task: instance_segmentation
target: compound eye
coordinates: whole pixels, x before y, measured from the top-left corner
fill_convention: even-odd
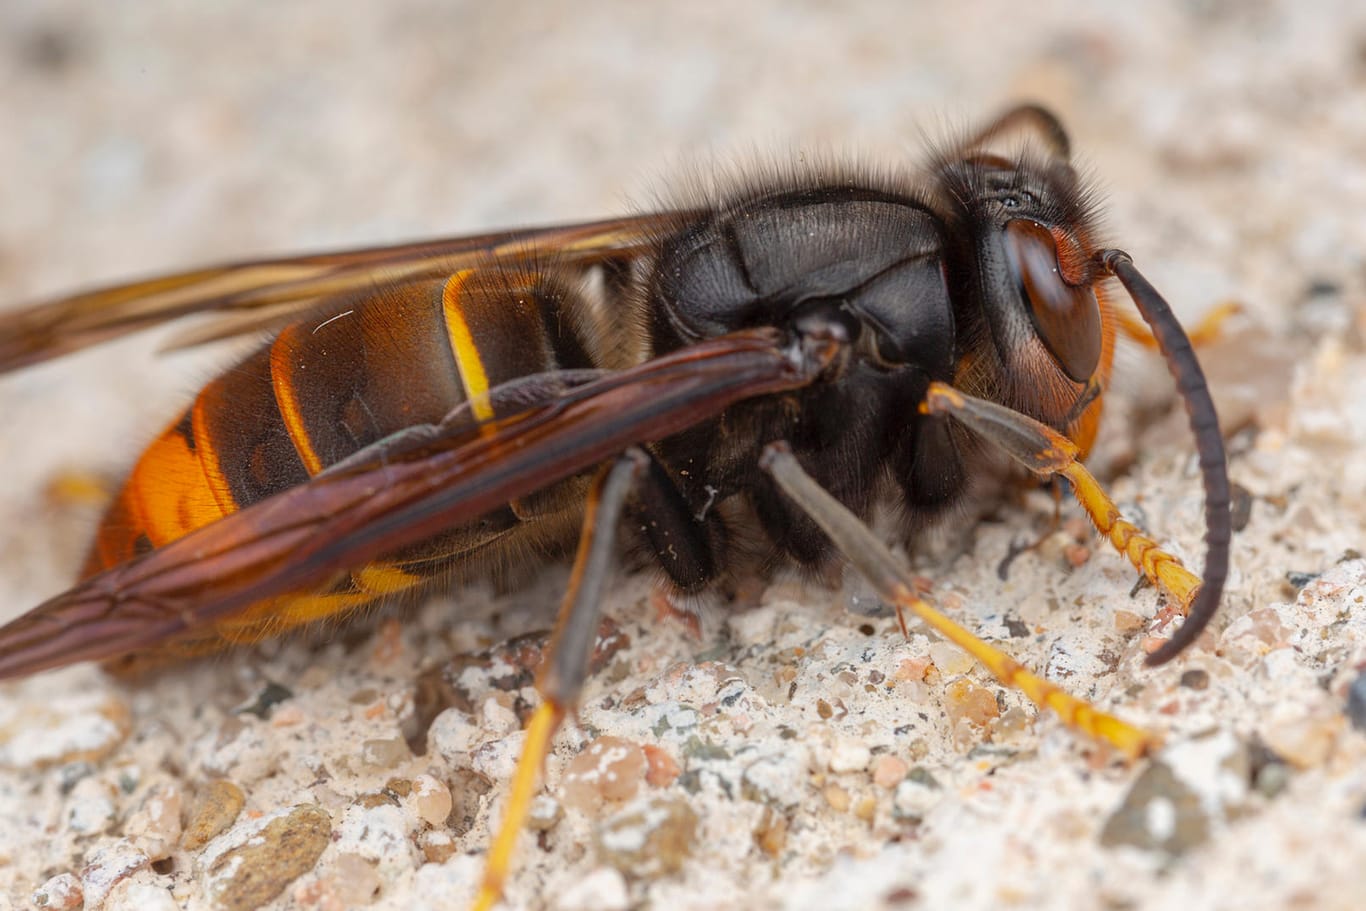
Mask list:
[[[1008,222],[1005,228],[1005,247],[1013,274],[1028,305],[1030,316],[1037,335],[1068,377],[1077,383],[1085,383],[1094,375],[1100,360],[1102,344],[1099,305],[1090,285],[1073,286],[1067,283],[1062,274],[1056,242],[1048,228],[1030,220],[1016,219]]]

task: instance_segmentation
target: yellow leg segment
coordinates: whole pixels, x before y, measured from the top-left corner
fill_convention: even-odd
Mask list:
[[[1068,726],[1094,739],[1111,744],[1129,759],[1137,759],[1156,749],[1162,743],[1158,737],[1095,708],[1033,673],[1018,662],[965,629],[906,587],[897,585],[891,594],[904,632],[906,626],[901,612],[908,610],[944,637],[969,653],[995,676],[1003,685],[1020,690],[1038,707],[1053,712]]]
[[[1115,504],[1080,462],[1080,449],[1064,435],[1029,417],[994,403],[969,396],[943,383],[933,382],[921,408],[924,413],[950,415],[1000,447],[1025,467],[1043,477],[1062,475],[1072,484],[1076,497],[1096,527],[1137,570],[1178,602],[1183,613],[1187,611],[1201,582],[1200,578],[1185,568],[1178,558],[1160,548],[1157,542],[1132,523],[1123,518]]]
[[[1127,757],[1135,759],[1158,747],[1159,739],[1062,691],[950,619],[921,597],[916,580],[867,526],[802,470],[785,444],[771,444],[765,451],[761,463],[788,496],[808,514],[883,597],[895,606],[904,633],[906,626],[904,611],[912,614],[978,660],[1004,685],[1018,689],[1039,707],[1054,713],[1067,725],[1095,739],[1109,743]]]
[[[490,911],[502,896],[518,836],[523,830],[543,762],[549,752],[551,740],[565,717],[565,710],[548,700],[535,710],[526,728],[526,741],[511,784],[502,822],[488,853],[480,889],[472,906],[472,911]]]
[[[1244,307],[1236,301],[1226,301],[1211,309],[1187,335],[1194,347],[1202,347],[1216,342],[1222,333],[1224,324],[1229,318],[1242,312]],[[1144,322],[1131,314],[1116,308],[1115,313],[1118,327],[1129,339],[1150,350],[1158,351],[1158,344],[1151,331]]]
[[[1186,613],[1201,583],[1200,578],[1186,568],[1177,557],[1161,549],[1156,541],[1132,523],[1123,518],[1117,507],[1100,485],[1080,463],[1073,461],[1060,472],[1072,485],[1076,497],[1100,533],[1150,581],[1176,599],[1182,613]]]

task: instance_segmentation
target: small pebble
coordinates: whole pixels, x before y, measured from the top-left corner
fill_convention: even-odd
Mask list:
[[[314,805],[302,805],[294,808],[285,815],[272,819],[258,830],[243,832],[243,842],[220,853],[207,867],[208,890],[218,908],[228,911],[251,911],[273,900],[296,878],[311,870],[330,842],[332,830],[331,818],[322,808]]]
[[[373,863],[359,854],[351,852],[344,852],[336,855],[325,874],[332,893],[341,901],[342,907],[353,908],[370,903],[381,888],[380,877]]]
[[[1092,551],[1088,546],[1080,544],[1071,544],[1064,547],[1063,552],[1064,557],[1068,564],[1073,568],[1078,568],[1084,565],[1089,561]]]
[[[759,822],[753,833],[754,842],[768,857],[777,858],[782,854],[787,842],[789,824],[785,814],[771,807],[765,807]]]
[[[178,785],[168,784],[155,789],[145,797],[141,805],[129,818],[124,826],[124,832],[153,862],[165,859],[170,856],[182,834],[181,818],[182,792]]]
[[[456,853],[456,842],[454,838],[448,831],[434,829],[422,833],[418,838],[418,845],[426,861],[430,863],[442,864]]]
[[[414,812],[423,822],[433,827],[443,825],[451,813],[453,801],[449,788],[442,782],[429,775],[423,774],[413,778],[409,799]]]
[[[36,889],[30,896],[30,902],[37,908],[52,911],[73,911],[82,907],[84,902],[84,894],[80,880],[73,873],[65,872],[52,877]]]
[[[1209,684],[1209,673],[1200,669],[1192,669],[1182,673],[1179,683],[1184,688],[1195,690],[1204,690],[1208,688]]]
[[[561,792],[563,801],[566,805],[582,811],[594,809],[604,801],[626,801],[634,796],[645,777],[647,766],[646,755],[635,742],[613,736],[603,736],[592,741],[569,764],[561,780]]]
[[[669,752],[652,744],[646,744],[642,747],[647,763],[646,782],[652,787],[657,788],[666,787],[671,784],[679,777],[681,770],[677,762]]]
[[[893,674],[894,679],[901,681],[916,682],[923,681],[932,663],[928,657],[902,658]]]
[[[930,644],[929,649],[930,658],[943,676],[954,676],[966,673],[974,667],[974,659],[964,651],[956,646],[946,642],[936,641]]]
[[[851,804],[851,798],[849,792],[841,786],[832,783],[825,786],[822,793],[828,805],[839,813],[847,812]]]
[[[1122,802],[1105,823],[1100,836],[1101,844],[1108,847],[1124,845],[1178,856],[1205,842],[1209,836],[1209,821],[1197,794],[1174,774],[1171,768],[1161,761],[1154,761],[1136,779]]]
[[[966,679],[958,679],[947,685],[945,695],[945,708],[951,724],[956,725],[964,719],[973,725],[982,726],[999,716],[999,706],[993,692]]]
[[[1341,724],[1341,717],[1325,715],[1316,711],[1308,714],[1292,717],[1270,723],[1260,732],[1263,740],[1269,748],[1298,768],[1305,769],[1316,767],[1325,763],[1332,752]]]
[[[181,841],[182,848],[188,851],[197,851],[232,825],[244,805],[245,797],[241,788],[228,779],[217,778],[212,780],[202,789],[188,824],[185,828]]]
[[[527,822],[527,828],[536,831],[547,831],[555,826],[563,816],[563,810],[559,802],[547,794],[541,794],[534,798],[528,811]]]
[[[686,801],[678,797],[650,797],[634,802],[603,823],[596,835],[597,853],[602,860],[629,877],[650,878],[677,873],[693,850],[699,821],[696,813]]]
[[[412,758],[405,738],[399,736],[389,738],[369,739],[361,743],[360,755],[363,763],[373,768],[383,770],[392,769]]]
[[[1132,634],[1143,628],[1146,622],[1142,616],[1128,610],[1116,609],[1113,614],[1114,627],[1117,632],[1124,634]]]
[[[930,775],[918,776],[914,770],[896,786],[893,799],[893,818],[904,821],[921,819],[935,807],[944,797],[941,790]]]
[[[877,757],[872,766],[872,777],[875,784],[883,789],[890,789],[894,787],[905,777],[909,767],[906,762],[897,756],[890,754],[884,754]]]

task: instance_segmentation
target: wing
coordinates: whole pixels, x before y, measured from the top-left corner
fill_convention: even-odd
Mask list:
[[[278,596],[307,591],[352,568],[476,518],[498,506],[586,470],[635,444],[659,440],[711,418],[739,400],[809,385],[835,357],[834,342],[791,342],[772,329],[756,329],[721,337],[563,391],[543,403],[481,425],[454,421],[447,430],[363,463],[341,466],[135,559],[98,574],[0,629],[0,678],[15,677],[84,660],[101,660],[157,645]]]
[[[546,260],[581,265],[631,257],[649,246],[684,213],[656,213],[566,226],[508,231],[474,236],[320,254],[251,261],[201,269],[92,291],[0,314],[0,373],[49,359],[187,315],[214,312],[223,318],[214,328],[187,337],[190,344],[280,325],[328,296],[373,288],[377,284],[440,276],[464,268]]]

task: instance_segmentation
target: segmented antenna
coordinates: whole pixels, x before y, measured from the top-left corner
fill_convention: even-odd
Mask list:
[[[1107,272],[1120,280],[1153,333],[1185,405],[1198,453],[1205,497],[1206,553],[1202,582],[1184,623],[1165,644],[1147,656],[1146,664],[1153,667],[1170,661],[1188,647],[1206,627],[1218,609],[1228,569],[1231,534],[1230,492],[1225,451],[1216,413],[1204,373],[1194,353],[1191,342],[1162,296],[1138,271],[1127,253],[1114,249],[1101,251],[1096,257]]]

